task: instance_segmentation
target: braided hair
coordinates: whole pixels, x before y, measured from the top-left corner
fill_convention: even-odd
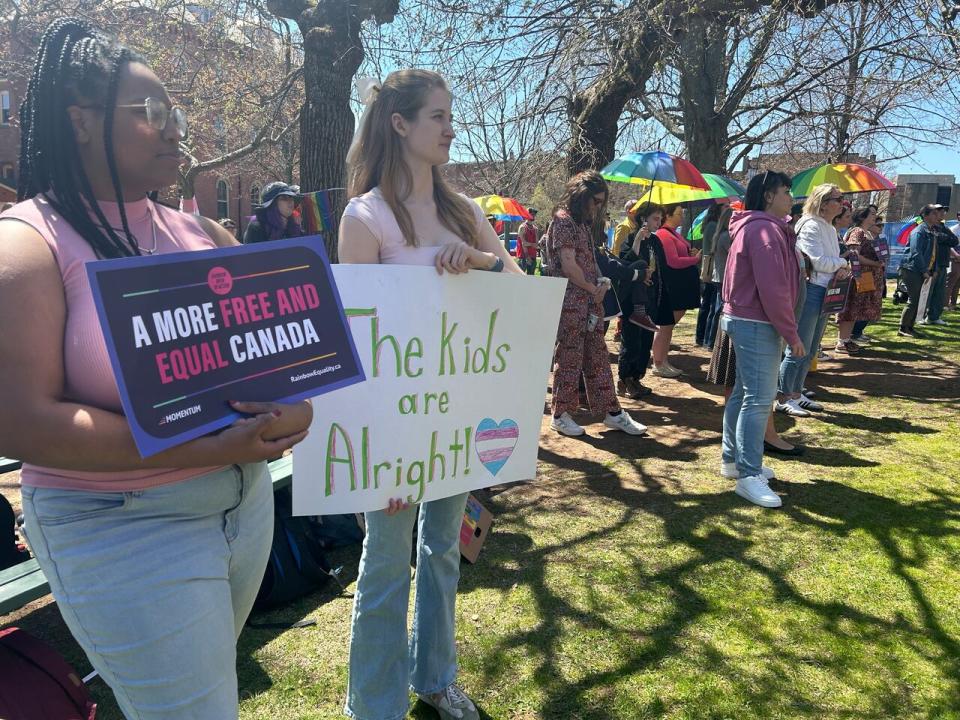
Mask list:
[[[113,125],[120,71],[127,62],[145,62],[141,57],[100,32],[87,22],[76,18],[54,20],[42,34],[33,71],[20,112],[21,143],[18,201],[30,199],[43,193],[53,208],[91,245],[98,258],[116,258],[141,254],[136,240],[129,229],[115,157],[113,138]],[[107,162],[119,209],[124,239],[113,229],[100,208],[82,162],[67,108],[72,105],[91,105],[102,108],[104,113],[104,143]]]

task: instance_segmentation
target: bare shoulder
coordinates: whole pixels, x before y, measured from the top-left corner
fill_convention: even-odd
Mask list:
[[[2,218],[0,222],[0,285],[6,285],[26,278],[46,275],[60,279],[59,269],[53,253],[40,233],[30,225],[14,218]]]
[[[232,247],[240,244],[231,233],[218,223],[209,218],[198,215],[194,216],[203,230],[214,242],[219,247]]]

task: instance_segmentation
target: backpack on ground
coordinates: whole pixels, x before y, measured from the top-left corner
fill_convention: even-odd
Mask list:
[[[322,543],[315,533],[312,521],[307,517],[292,516],[292,495],[289,487],[275,491],[275,508],[273,541],[266,571],[254,605],[256,609],[261,610],[279,607],[324,586],[335,575],[326,558]]]
[[[77,673],[62,656],[46,644],[18,628],[12,627],[0,631],[0,718],[7,720],[95,720],[97,707]]]
[[[30,559],[30,553],[18,543],[16,532],[16,517],[12,507],[9,502],[4,496],[0,494],[0,571]]]

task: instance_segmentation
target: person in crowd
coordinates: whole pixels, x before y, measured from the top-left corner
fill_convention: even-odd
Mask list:
[[[636,232],[629,236],[621,248],[620,256],[627,264],[641,260],[647,264],[647,274],[645,296],[646,321],[624,323],[618,365],[618,394],[635,399],[651,394],[652,390],[641,382],[649,366],[658,321],[668,323],[673,321],[673,315],[660,269],[666,264],[663,248],[656,234],[662,223],[663,207],[654,203],[644,202],[635,210],[639,225]],[[625,303],[629,298],[630,304],[624,306],[624,313],[632,317],[635,309],[632,305],[634,294],[621,293]]]
[[[939,222],[934,226],[937,242],[935,254],[935,263],[930,292],[925,315],[921,324],[946,325],[946,321],[941,317],[947,298],[947,277],[949,273],[951,253],[960,241],[944,224],[947,208],[941,205],[936,205]]]
[[[637,260],[628,264],[613,256],[606,244],[604,235],[596,239],[594,251],[600,276],[612,280],[613,292],[608,292],[604,297],[604,320],[609,321],[622,315],[624,306],[633,308],[627,321],[643,327],[644,322],[651,323],[645,312],[646,292],[652,273],[644,260]],[[618,298],[623,297],[623,302]]]
[[[939,211],[935,205],[929,204],[923,207],[920,212],[922,223],[911,232],[908,247],[903,257],[899,270],[899,275],[907,289],[908,299],[901,315],[898,336],[918,338],[922,335],[915,328],[920,296],[923,284],[934,275],[937,245],[937,233],[935,229],[939,222]]]
[[[603,422],[606,427],[633,435],[643,435],[647,427],[635,421],[621,407],[615,393],[602,320],[604,296],[610,288],[610,281],[604,282],[599,275],[593,249],[592,229],[605,210],[608,194],[607,183],[597,171],[584,171],[572,177],[567,183],[563,196],[554,211],[548,232],[547,243],[552,261],[551,275],[568,279],[562,308],[557,338],[556,361],[552,398],[553,419],[550,426],[562,435],[581,436],[586,430],[570,416],[579,408],[579,380],[582,373],[591,412],[606,412]]]
[[[876,206],[869,205],[853,212],[852,217],[853,228],[844,236],[844,245],[858,257],[861,270],[861,277],[868,274],[870,278],[869,284],[858,279],[844,308],[838,315],[838,338],[836,349],[838,353],[857,354],[860,350],[860,344],[852,338],[857,323],[875,321],[880,318],[882,301],[882,289],[884,282],[884,266],[877,253],[874,242],[875,237],[871,229],[876,225]],[[863,324],[860,328],[861,341],[868,342],[862,336]],[[873,289],[866,289],[868,285]]]
[[[731,337],[721,328],[717,328],[706,378],[707,382],[722,386],[725,400],[729,398],[734,388],[736,377],[736,356]],[[779,435],[775,427],[771,405],[764,433],[763,452],[788,456],[800,456],[806,451],[802,446],[792,444]],[[721,250],[719,244],[716,248],[714,272],[719,274],[720,282],[720,290],[717,295],[721,308],[720,318],[722,318],[722,280],[726,266],[730,241],[729,233],[726,233],[725,247]],[[801,291],[795,311],[795,315],[799,314],[803,299],[803,290],[806,277],[802,256],[797,252],[797,265],[801,270],[798,282]],[[721,222],[727,222],[726,228],[730,226],[728,220],[733,211],[728,208],[721,217]]]
[[[732,240],[725,269],[722,293],[725,301],[722,325],[731,341],[736,358],[736,376],[734,388],[724,408],[721,466],[721,475],[736,480],[735,493],[762,507],[780,507],[783,500],[768,487],[774,471],[762,465],[764,434],[777,388],[777,373],[784,341],[794,356],[805,356],[806,350],[799,334],[795,311],[800,292],[801,271],[796,251],[794,236],[786,220],[792,201],[790,178],[782,173],[769,171],[752,177],[746,192],[743,212],[733,214],[730,225]]]
[[[843,197],[837,185],[823,184],[814,187],[804,203],[803,215],[796,225],[797,247],[810,261],[812,270],[805,289],[805,301],[798,320],[798,332],[805,354],[801,356],[794,351],[792,342],[788,347],[780,367],[779,387],[780,399],[775,406],[778,411],[798,417],[810,416],[810,411],[823,410],[821,404],[801,394],[812,360],[817,355],[827,318],[822,312],[827,287],[835,275],[841,280],[850,277],[847,253],[841,254],[837,232],[831,222],[843,211]]]
[[[803,212],[803,203],[794,203],[791,207],[789,217],[789,223],[791,227],[795,229],[796,224],[802,216]]]
[[[683,205],[675,204],[664,207],[664,221],[656,234],[662,246],[666,262],[661,271],[674,322],[660,324],[653,343],[654,374],[663,377],[673,378],[683,375],[682,371],[670,364],[668,355],[675,325],[681,320],[687,310],[697,308],[700,303],[700,280],[696,266],[700,259],[700,251],[692,249],[690,245],[677,231],[683,220]]]
[[[519,266],[529,275],[534,275],[536,270],[538,250],[537,245],[539,234],[539,229],[536,224],[537,209],[530,208],[531,219],[522,221],[517,232],[516,256]]]
[[[955,249],[951,249],[950,256],[950,272],[948,278],[946,296],[948,300],[948,307],[952,312],[957,310],[958,293],[960,293],[960,253]],[[952,229],[960,241],[960,223]]]
[[[302,236],[303,232],[299,221],[294,212],[300,197],[299,187],[278,181],[267,184],[262,190],[260,207],[255,210],[254,217],[247,226],[242,243],[247,244]]]
[[[24,529],[66,624],[128,718],[201,720],[238,717],[236,642],[259,589],[272,545],[273,487],[266,463],[304,438],[313,414],[309,404],[233,403],[233,409],[247,417],[226,428],[142,459],[125,416],[85,267],[88,262],[235,246],[237,242],[216,222],[169,208],[148,198],[149,193],[176,184],[188,119],[141,56],[114,42],[85,20],[65,18],[53,21],[43,33],[20,116],[21,146],[18,203],[0,219],[0,354],[3,407],[0,411],[0,453],[24,460],[21,475]]]
[[[426,70],[402,70],[391,73],[380,87],[371,86],[363,98],[366,108],[348,156],[350,199],[339,228],[339,259],[343,263],[425,265],[455,274],[471,270],[501,271],[522,274],[477,204],[449,189],[438,168],[449,161],[450,146],[455,137],[452,122],[452,97],[442,76]],[[391,500],[387,509],[368,513],[352,620],[346,714],[358,720],[385,720],[404,717],[408,709],[408,687],[446,719],[476,720],[480,715],[470,698],[456,685],[455,602],[459,577],[459,534],[467,494],[422,503],[418,514],[400,500]],[[408,637],[407,624],[413,525],[418,522],[415,616],[412,635]]]
[[[873,338],[864,332],[871,321],[859,320],[854,323],[852,331],[851,339],[859,345],[864,345],[872,342]],[[876,248],[883,234],[883,216],[876,214],[873,226],[865,229],[870,231],[875,240],[874,246],[874,250],[876,257],[882,259]],[[880,269],[881,280],[879,288],[882,313],[882,299],[886,297],[887,292],[886,279],[886,265],[883,261],[883,265]],[[875,213],[879,213],[879,209],[877,205],[872,204],[867,207],[873,208]]]
[[[721,202],[710,207],[703,222],[703,235],[701,277],[703,288],[700,308],[697,319],[696,334],[696,344],[712,350],[721,312],[721,303],[719,289],[723,277],[717,273],[717,260],[720,255],[724,261],[730,245],[729,220],[732,212],[728,202]]]
[[[637,220],[637,199],[626,200],[624,207],[625,216],[623,220],[616,225],[614,233],[613,243],[611,249],[611,253],[616,257],[620,256],[629,237],[633,235],[637,232],[639,226]]]

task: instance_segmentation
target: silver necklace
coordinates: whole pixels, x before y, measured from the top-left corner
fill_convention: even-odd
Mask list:
[[[150,256],[154,255],[158,249],[157,220],[153,206],[149,204],[148,210],[151,220],[151,228],[153,245],[152,248],[144,248],[139,246],[139,241],[137,241],[137,248],[143,253]],[[109,227],[116,232],[123,232],[123,228]]]

